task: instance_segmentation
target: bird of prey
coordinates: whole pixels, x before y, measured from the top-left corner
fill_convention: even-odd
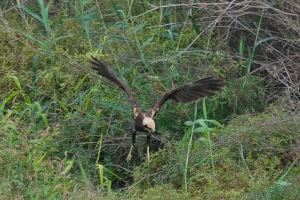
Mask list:
[[[150,152],[149,148],[151,140],[151,134],[155,132],[155,124],[154,117],[166,101],[171,99],[176,102],[181,103],[188,103],[196,100],[203,97],[211,95],[223,88],[224,84],[223,80],[217,79],[210,77],[197,80],[191,83],[185,84],[167,92],[159,98],[153,106],[146,113],[141,109],[132,91],[129,86],[115,75],[114,71],[107,67],[104,63],[93,57],[92,57],[91,61],[93,70],[94,68],[100,76],[104,77],[112,82],[118,86],[122,90],[126,93],[132,106],[132,109],[134,117],[134,123],[131,131],[132,137],[132,144],[127,158],[128,162],[131,158],[132,150],[135,143],[136,132],[147,132],[147,159],[149,163],[150,157]]]

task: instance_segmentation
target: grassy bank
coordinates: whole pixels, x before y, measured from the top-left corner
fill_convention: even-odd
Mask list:
[[[299,142],[300,138],[299,115],[299,38],[299,4],[296,0],[283,3],[267,3],[263,1],[224,2],[194,2],[188,5],[184,2],[144,1],[17,1],[6,0],[0,3],[0,61],[0,198],[11,199],[146,199],[297,199],[299,187]],[[200,78],[212,76],[224,79],[226,84],[223,92],[195,103],[183,105],[168,103],[164,106],[157,117],[158,134],[154,136],[152,144],[152,156],[150,164],[145,163],[145,135],[139,134],[133,160],[129,163],[125,160],[130,147],[130,128],[132,116],[126,96],[115,87],[97,76],[90,68],[89,60],[91,56],[97,57],[113,68],[133,89],[142,106],[148,109],[158,97],[172,87]]]

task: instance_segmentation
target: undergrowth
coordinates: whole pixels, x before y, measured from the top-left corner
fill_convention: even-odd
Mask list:
[[[220,4],[210,3],[174,4],[170,1],[74,1],[18,1],[6,0],[0,2],[0,63],[0,199],[7,199],[174,199],[296,199],[299,194],[299,133],[297,100],[299,96],[297,80],[297,54],[298,50],[296,21],[299,17],[291,5],[300,6],[295,0],[287,4],[275,3],[266,7],[263,1],[257,1],[264,12],[256,12],[259,7],[250,4]],[[88,66],[91,55],[101,59],[132,87],[142,107],[149,108],[158,97],[172,87],[200,78],[211,76],[225,79],[226,85],[223,92],[194,104],[185,105],[168,103],[163,107],[156,119],[159,132],[153,139],[151,163],[145,164],[145,135],[139,135],[133,161],[129,163],[125,160],[130,146],[130,130],[132,116],[126,96],[115,87],[98,77]],[[267,13],[289,9],[291,16],[279,11],[285,21],[290,20],[290,34],[268,25],[268,21],[273,19]],[[250,9],[251,17],[240,15],[237,19],[238,26],[232,26],[223,14],[232,12],[230,5]],[[283,99],[292,106],[278,105]],[[284,41],[286,49],[278,52]],[[271,32],[279,37],[270,36]],[[276,20],[278,15],[272,15]]]
[[[225,128],[211,132],[212,140],[212,149],[209,148],[209,144],[203,135],[195,136],[190,155],[190,160],[188,172],[188,180],[190,197],[198,197],[203,199],[293,199],[300,194],[296,188],[299,184],[299,177],[297,174],[299,171],[299,161],[295,160],[288,160],[287,152],[289,152],[299,139],[300,128],[297,122],[298,118],[292,118],[287,121],[286,116],[276,109],[272,110],[258,116],[242,115],[236,118]],[[155,154],[152,164],[139,166],[135,171],[135,182],[139,183],[138,187],[147,190],[147,188],[172,183],[173,187],[179,189],[184,186],[185,154],[188,143],[184,140],[178,141],[173,145],[168,146]],[[211,161],[210,151],[212,151],[213,159],[213,164]]]

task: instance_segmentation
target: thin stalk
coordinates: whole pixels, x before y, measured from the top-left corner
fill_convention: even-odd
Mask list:
[[[247,74],[249,74],[251,70],[251,66],[253,61],[254,54],[256,49],[257,44],[256,46],[258,39],[258,37],[260,30],[262,20],[262,16],[261,14],[257,30],[255,39],[254,44],[249,60],[247,70]]]
[[[102,22],[104,30],[106,31],[107,29],[106,23],[105,23],[103,14],[102,13],[98,0],[96,2],[99,14],[101,19],[103,23]]]
[[[252,51],[251,52],[248,62],[247,68],[247,72],[245,80],[243,84],[243,88],[244,88],[247,80],[247,75],[249,75],[251,70],[251,67],[253,60],[254,55],[257,45],[256,46],[260,30],[262,19],[263,18],[261,14],[259,22],[257,29],[256,36],[255,34],[255,39]]]
[[[102,133],[98,142],[97,146],[99,146],[98,148],[97,159],[96,157],[96,162],[95,165],[96,163],[96,167],[99,162],[101,152],[103,140],[103,133]],[[106,131],[106,135],[108,135],[110,128],[112,119],[113,111],[112,111],[110,115],[110,119],[108,123],[108,127]]]
[[[162,25],[163,15],[163,6],[162,8],[163,3],[162,0],[160,0],[160,8],[159,13],[160,11],[159,25],[161,26],[158,26],[158,41],[159,43],[161,38],[160,37],[161,28],[163,24]]]
[[[97,166],[98,162],[99,164],[100,155],[102,147],[103,138],[103,134],[102,133],[98,142],[97,146],[99,146],[98,149],[96,161],[95,165]]]
[[[187,23],[188,20],[190,15],[191,9],[190,10],[186,16],[184,23],[182,27],[180,35],[178,41],[175,52],[178,52],[181,42],[185,27],[186,27]],[[171,70],[174,70],[174,65],[176,61],[176,59],[173,59],[172,61]]]
[[[191,149],[192,145],[193,135],[194,133],[195,123],[197,115],[197,101],[195,104],[194,118],[190,138],[187,151],[185,166],[184,171],[184,188],[186,195],[188,190],[187,181],[187,176],[188,166],[190,154]]]
[[[207,131],[207,134],[209,146],[209,153],[211,158],[211,162],[213,174],[215,177],[215,169],[213,156],[212,151],[212,146],[211,142],[210,133],[211,132]],[[205,120],[207,120],[207,115],[206,102],[206,98],[204,98],[203,101],[203,112]]]
[[[93,49],[93,47],[90,36],[89,28],[88,24],[84,24],[84,28],[88,41],[90,48],[91,49]],[[81,2],[80,4],[81,14],[85,15],[84,12],[84,6]]]
[[[139,51],[141,59],[144,65],[151,74],[155,76],[156,75],[151,67],[150,68],[145,58],[145,55],[143,49],[141,48],[141,44],[138,38],[136,29],[133,29],[133,30],[135,41],[136,46]],[[134,23],[134,19],[132,15],[132,11],[133,3],[134,0],[128,0],[128,5],[129,9],[128,10],[128,14],[127,18],[130,19],[131,25],[133,27],[137,26]],[[124,20],[128,20],[126,19],[124,18]]]
[[[213,156],[212,151],[212,146],[210,136],[210,132],[208,131],[207,133],[208,137],[209,149],[211,160],[211,162],[213,174],[215,177],[215,169]]]

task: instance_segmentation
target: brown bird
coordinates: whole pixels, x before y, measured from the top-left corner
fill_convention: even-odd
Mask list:
[[[147,160],[150,161],[150,155],[149,148],[151,140],[151,134],[155,132],[155,124],[154,117],[160,109],[165,102],[170,99],[176,102],[181,103],[188,103],[196,100],[203,97],[211,95],[223,88],[224,84],[223,80],[217,79],[210,77],[198,80],[178,87],[167,92],[157,100],[153,107],[148,110],[148,112],[144,112],[139,106],[137,101],[132,91],[128,85],[117,77],[114,72],[96,58],[92,57],[91,63],[94,64],[92,68],[96,70],[98,74],[106,78],[117,85],[121,89],[126,92],[127,95],[132,106],[132,110],[134,115],[134,123],[131,131],[132,137],[132,144],[127,158],[128,162],[131,158],[132,149],[135,143],[136,131],[147,132]]]

